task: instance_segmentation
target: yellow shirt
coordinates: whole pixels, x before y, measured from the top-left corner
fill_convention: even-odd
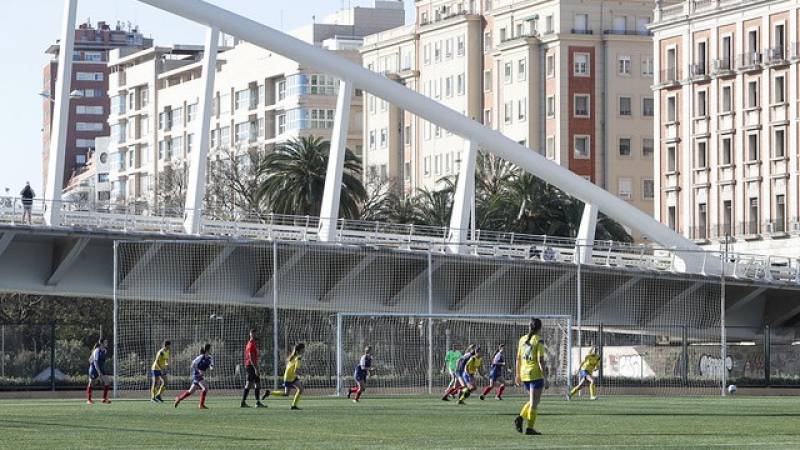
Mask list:
[[[580,369],[591,373],[595,371],[598,367],[600,363],[600,356],[591,354],[586,356],[582,364],[581,365]]]
[[[519,339],[518,350],[518,358],[520,362],[519,372],[521,381],[534,381],[544,378],[543,372],[539,362],[539,356],[543,357],[547,354],[540,335],[533,335],[528,342],[528,335],[526,334]]]
[[[301,355],[296,355],[291,359],[287,362],[287,366],[285,370],[284,377],[284,382],[294,382],[297,378],[297,371],[300,367]]]
[[[157,370],[162,371],[166,370],[170,356],[170,350],[165,348],[161,348],[158,352],[156,356],[155,361],[153,362],[151,370]]]
[[[467,372],[472,375],[476,373],[482,364],[482,359],[476,356],[472,356],[468,361],[465,367]]]

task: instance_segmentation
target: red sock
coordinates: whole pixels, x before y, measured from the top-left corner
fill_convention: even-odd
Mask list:
[[[359,400],[361,395],[363,391],[364,390],[360,388],[356,388],[356,395],[355,400]]]
[[[110,387],[110,385],[104,385],[103,395],[103,399],[106,400],[108,400],[108,395]]]
[[[349,389],[350,394],[355,393],[359,390],[358,389],[357,387],[353,387]]]
[[[487,386],[484,390],[482,394],[484,396],[488,395],[491,391],[492,390],[492,386]]]
[[[202,407],[205,406],[205,402],[207,394],[207,390],[206,392],[205,390],[201,392],[200,397],[200,401],[199,405]]]
[[[92,399],[92,386],[90,382],[87,386],[86,390],[87,400],[91,401]]]
[[[461,388],[456,386],[450,389],[449,388],[448,395],[454,395],[460,392]]]
[[[505,389],[505,385],[501,385],[498,390],[497,397],[502,397],[503,393]]]
[[[177,398],[178,403],[191,395],[191,392],[187,390],[185,391],[183,391]]]

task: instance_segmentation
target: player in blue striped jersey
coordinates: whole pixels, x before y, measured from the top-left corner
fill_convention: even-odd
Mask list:
[[[208,384],[205,378],[206,372],[213,369],[214,363],[213,358],[209,353],[212,344],[207,344],[200,349],[200,353],[193,361],[191,365],[192,377],[192,383],[189,389],[181,393],[175,400],[174,407],[177,408],[180,402],[194,393],[197,389],[201,390],[199,405],[199,409],[209,409],[205,406],[205,402],[208,391]]]
[[[505,389],[505,384],[504,373],[506,365],[504,357],[504,344],[500,344],[492,358],[491,367],[489,374],[489,378],[490,382],[489,386],[485,388],[480,398],[481,400],[485,400],[485,397],[491,392],[494,387],[498,387],[498,390],[495,398],[498,400],[502,400],[502,396]]]
[[[367,346],[356,367],[354,372],[354,376],[357,386],[349,389],[347,397],[351,398],[352,394],[356,394],[352,401],[355,403],[359,401],[361,396],[365,390],[368,376],[374,369],[372,366],[371,346]]]
[[[89,376],[89,381],[86,390],[87,400],[87,404],[93,404],[92,395],[92,385],[96,379],[103,383],[103,398],[102,403],[110,403],[108,396],[110,387],[108,374],[106,374],[105,363],[108,353],[108,343],[107,339],[101,339],[94,347],[90,355],[88,372]]]

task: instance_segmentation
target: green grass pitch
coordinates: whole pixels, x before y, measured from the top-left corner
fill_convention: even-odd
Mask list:
[[[269,409],[240,409],[237,398],[215,396],[213,390],[208,400],[209,411],[197,410],[197,395],[187,399],[176,411],[170,403],[158,405],[143,401],[116,401],[110,405],[97,404],[90,406],[78,400],[0,400],[0,447],[13,449],[108,448],[150,449],[155,448],[350,448],[381,447],[426,449],[431,448],[558,448],[573,447],[596,448],[670,448],[705,447],[800,448],[800,401],[792,397],[679,398],[651,397],[603,397],[593,402],[582,398],[569,402],[553,397],[546,398],[540,406],[537,427],[543,436],[524,436],[515,432],[512,423],[523,401],[521,397],[509,397],[502,402],[472,398],[463,406],[429,397],[369,397],[368,392],[358,405],[344,399],[311,397],[301,400],[302,411],[290,411],[288,399],[268,399]]]

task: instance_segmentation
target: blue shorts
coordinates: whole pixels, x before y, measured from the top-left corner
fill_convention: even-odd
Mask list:
[[[161,377],[166,375],[166,371],[156,370],[151,370],[151,376],[154,377]]]
[[[461,373],[461,376],[463,380],[466,384],[473,384],[474,377],[470,374],[467,372],[465,371]]]
[[[295,383],[299,382],[299,378],[295,378],[294,380],[290,381],[284,381],[283,383],[283,387],[285,388],[289,388],[294,387]]]
[[[366,381],[368,376],[368,372],[366,371],[356,370],[354,373],[354,379],[362,382]]]
[[[192,378],[192,383],[194,384],[198,384],[203,381],[204,381],[204,376],[201,374],[194,374]]]
[[[495,381],[499,378],[502,377],[502,368],[500,367],[494,367],[490,370],[489,374],[489,378],[491,381]]]
[[[579,373],[579,377],[582,379],[591,376],[591,373],[585,370],[580,370]]]
[[[93,380],[97,379],[100,376],[98,372],[94,366],[90,366],[88,372],[90,379]]]
[[[528,381],[524,381],[523,384],[526,391],[530,391],[536,389],[543,389],[544,385],[544,379],[536,379],[538,380]]]

